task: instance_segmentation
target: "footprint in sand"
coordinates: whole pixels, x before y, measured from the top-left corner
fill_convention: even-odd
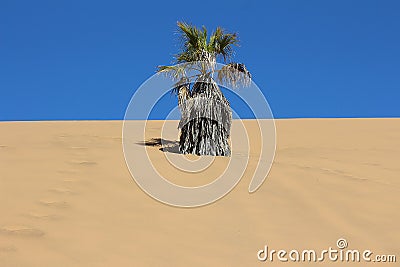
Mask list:
[[[25,226],[15,225],[11,225],[9,226],[5,226],[0,228],[0,234],[7,235],[17,236],[30,237],[40,237],[44,235],[46,233],[42,231],[42,230]]]

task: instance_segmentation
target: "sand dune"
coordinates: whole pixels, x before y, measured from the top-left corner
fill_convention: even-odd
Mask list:
[[[298,119],[294,120],[277,120],[277,148],[274,163],[267,179],[256,193],[250,195],[247,190],[258,149],[251,151],[249,166],[237,187],[227,196],[213,204],[199,208],[188,209],[172,207],[159,203],[144,193],[131,178],[122,153],[121,121],[9,122],[0,122],[0,266],[243,266],[321,266],[321,263],[301,263],[259,262],[256,253],[266,245],[273,249],[297,250],[308,249],[320,250],[335,247],[338,238],[345,238],[350,249],[371,250],[376,254],[397,254],[397,263],[382,263],[381,266],[399,266],[400,254],[399,208],[400,204],[400,119]],[[201,175],[196,179],[188,179],[184,173],[172,175],[172,182],[192,186],[211,182],[213,173],[222,172],[228,163],[226,158],[217,158],[207,175]],[[170,152],[160,151],[160,146],[146,146],[147,151],[158,169],[167,173],[172,172],[163,159]],[[162,122],[149,122],[147,138],[159,138]],[[325,261],[323,265],[333,266],[366,265]],[[253,121],[245,121],[245,127],[252,132]],[[233,151],[233,156],[248,158],[243,152]],[[256,137],[251,146],[258,148]]]

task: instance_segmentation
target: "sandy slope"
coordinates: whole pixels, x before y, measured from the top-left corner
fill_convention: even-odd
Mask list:
[[[272,249],[311,249],[320,250],[336,246],[336,240],[341,237],[346,238],[351,249],[369,249],[378,254],[397,254],[397,263],[386,263],[381,266],[400,266],[400,165],[400,119],[310,119],[306,120],[277,120],[277,151],[274,164],[266,181],[255,194],[248,194],[247,189],[251,178],[249,170],[235,189],[223,199],[211,205],[194,209],[175,208],[158,203],[141,191],[132,179],[124,161],[121,142],[121,121],[67,122],[0,122],[0,266],[259,266],[289,265],[257,261],[256,252],[267,244]],[[161,170],[169,170],[158,147],[148,147],[149,154]],[[158,137],[161,122],[152,122],[147,137]],[[187,180],[183,175],[173,174],[174,183],[198,184],[197,180]],[[227,163],[225,159],[216,159],[214,172],[221,171]],[[325,263],[330,266],[349,266],[343,263]],[[292,266],[314,266],[311,264],[288,263]],[[203,176],[201,183],[207,182],[210,176]],[[254,127],[251,122],[246,122],[248,128]]]

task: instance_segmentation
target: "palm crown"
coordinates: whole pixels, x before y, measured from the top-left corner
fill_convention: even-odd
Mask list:
[[[228,84],[234,87],[240,84],[245,85],[249,84],[251,77],[244,64],[231,62],[234,50],[232,46],[238,46],[239,41],[236,33],[228,33],[220,27],[217,27],[215,31],[209,36],[205,27],[199,28],[184,22],[177,23],[182,44],[181,51],[175,55],[175,62],[179,65],[167,66],[158,66],[158,72],[167,74],[172,78],[177,81],[177,87],[174,89],[177,90],[179,86],[188,82],[189,78],[186,71],[193,68],[193,63],[196,63],[204,68],[198,69],[200,73],[196,76],[203,78],[208,75],[216,73],[218,82]],[[226,65],[219,70],[215,70],[213,66],[220,57]]]
[[[228,140],[230,133],[232,114],[229,103],[216,83],[235,87],[240,84],[247,85],[251,82],[251,75],[243,64],[230,61],[233,55],[233,46],[238,45],[238,38],[236,33],[227,33],[220,26],[209,36],[205,27],[199,28],[183,22],[177,23],[182,45],[180,52],[174,56],[176,65],[158,67],[158,72],[166,74],[176,82],[173,90],[178,96],[178,105],[181,111],[181,119],[179,125],[181,131],[179,148],[182,153],[190,153],[200,155],[218,155],[227,156],[231,154]],[[222,59],[225,64],[217,69],[216,64],[217,59]]]
[[[196,27],[183,22],[178,22],[178,27],[180,31],[183,44],[183,51],[176,55],[177,63],[209,60],[215,60],[217,56],[222,56],[224,61],[225,62],[232,57],[233,52],[232,45],[238,45],[237,33],[226,33],[221,27],[217,27],[215,31],[208,38],[207,30],[204,26],[200,29]]]

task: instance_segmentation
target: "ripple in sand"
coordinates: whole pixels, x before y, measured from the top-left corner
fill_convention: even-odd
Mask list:
[[[378,167],[376,166],[381,166],[381,164],[377,163],[366,162],[362,164],[365,164],[363,165],[373,166]]]
[[[56,172],[63,174],[74,174],[78,172],[75,170],[59,170]]]
[[[48,190],[50,191],[48,192],[51,192],[59,194],[63,194],[76,195],[77,193],[73,191],[66,188],[53,188]]]
[[[64,179],[63,182],[70,183],[76,182],[78,180],[72,179]]]
[[[1,234],[17,236],[34,237],[40,237],[44,235],[46,233],[41,230],[25,226],[13,225],[9,226],[2,227],[0,228],[0,232]]]
[[[69,204],[65,201],[59,201],[45,200],[41,200],[38,202],[42,205],[50,207],[61,208],[65,208],[69,207]]]
[[[97,165],[97,162],[91,161],[72,161],[69,163],[76,165],[86,166]]]
[[[90,149],[88,147],[80,146],[74,146],[70,147],[70,149],[79,150],[83,150]]]
[[[32,212],[30,213],[24,214],[24,216],[31,218],[45,220],[58,220],[62,218],[61,216],[53,214],[44,214]]]
[[[85,187],[91,184],[91,181],[82,179],[63,179],[62,182],[67,186],[76,186]],[[73,191],[71,191],[71,195],[77,195],[80,193]]]
[[[16,247],[12,246],[2,246],[4,247],[0,247],[0,253],[6,253],[15,252],[17,251]]]

